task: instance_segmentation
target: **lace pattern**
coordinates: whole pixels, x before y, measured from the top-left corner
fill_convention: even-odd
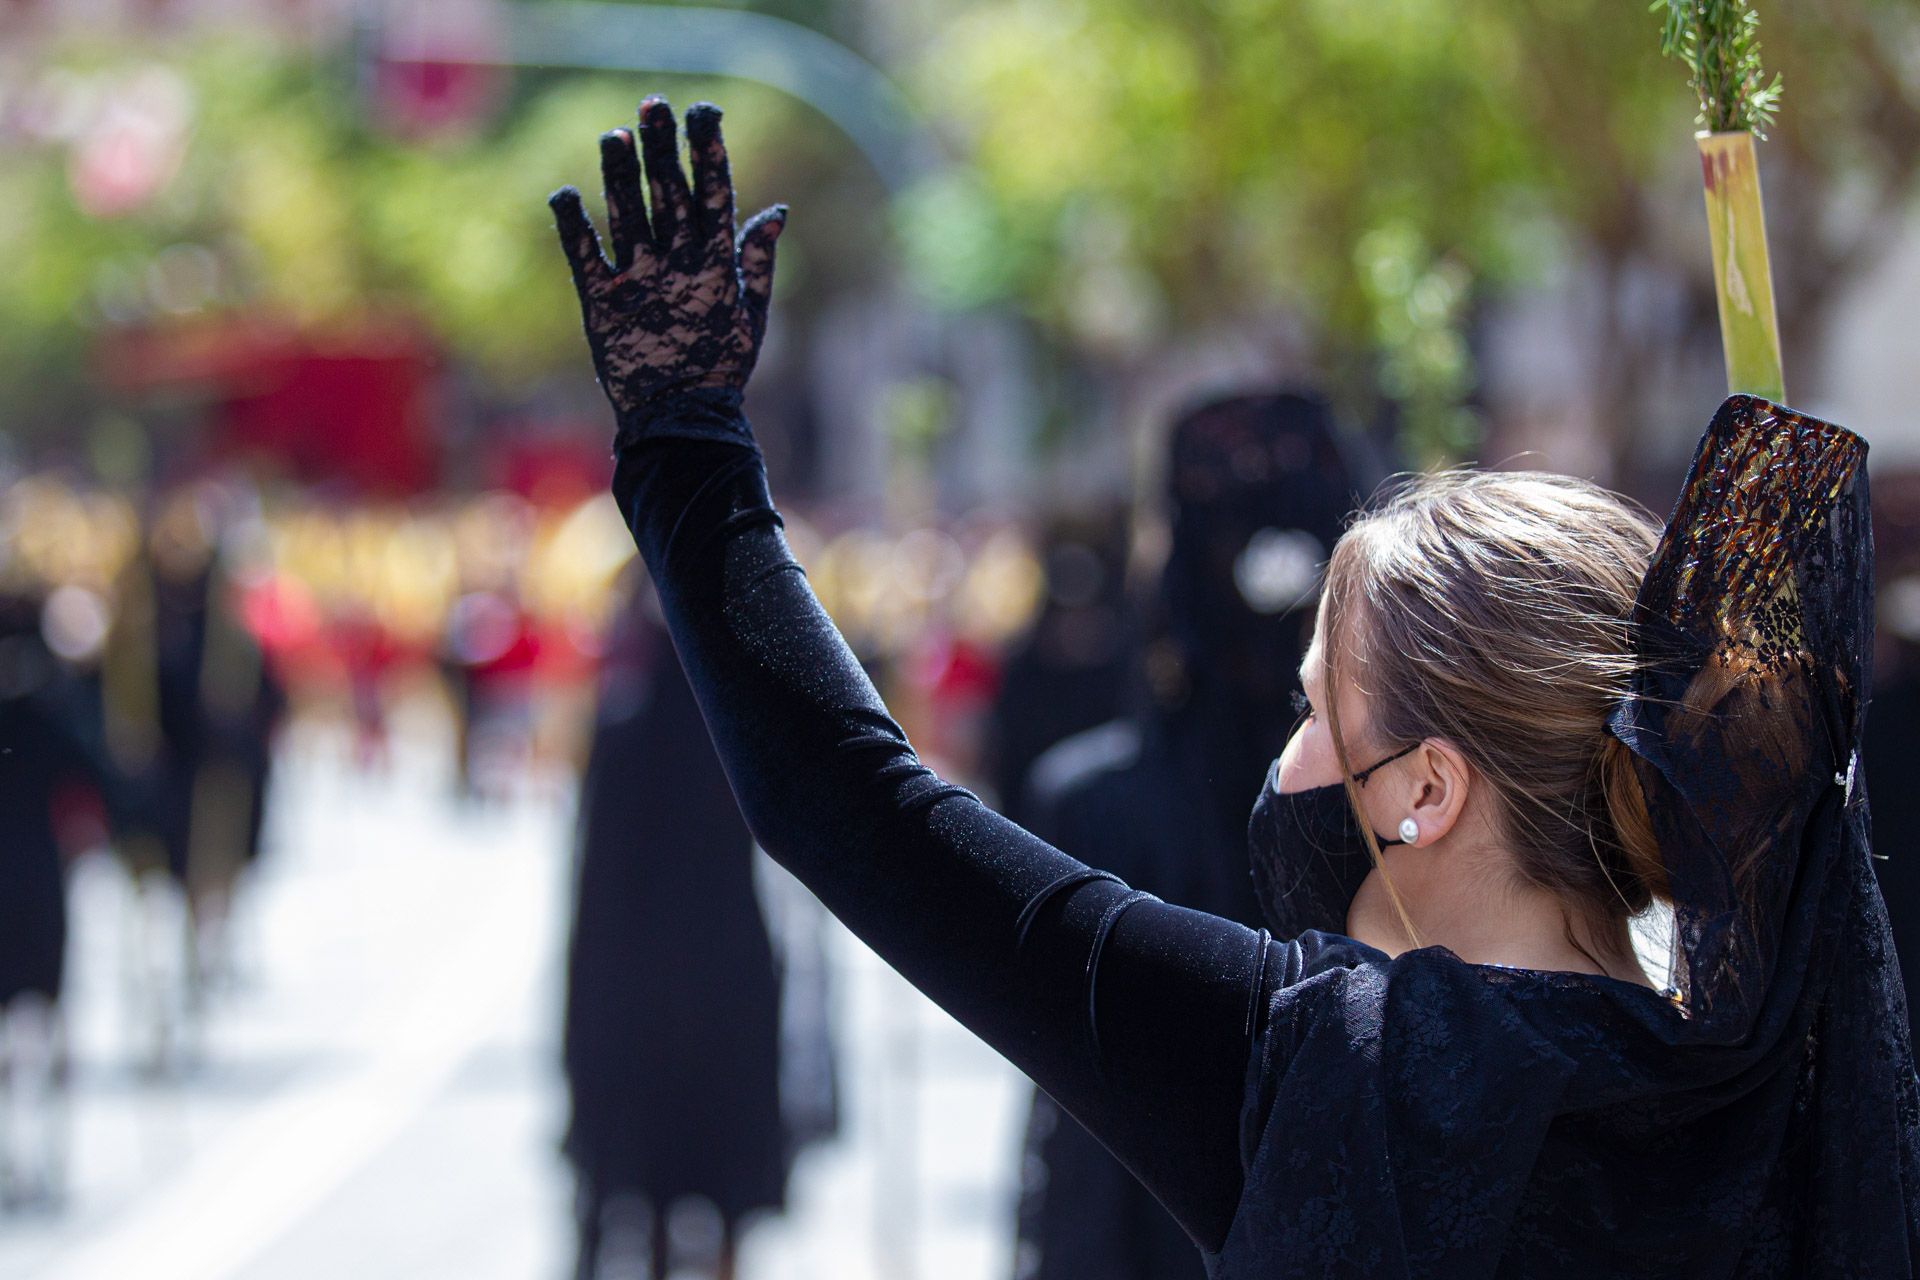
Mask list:
[[[1729,398],[1709,428],[1639,597],[1635,634],[1643,665],[1635,696],[1614,719],[1614,731],[1643,758],[1642,776],[1674,888],[1678,961],[1674,970],[1684,1010],[1729,1035],[1743,1034],[1775,955],[1802,834],[1814,808],[1840,782],[1844,804],[1870,645],[1861,628],[1871,614],[1871,546],[1866,524],[1865,441],[1841,428],[1746,395]]]
[[[680,164],[675,118],[666,100],[653,96],[640,107],[638,153],[633,132],[617,128],[600,139],[612,261],[608,261],[575,187],[563,187],[549,200],[581,303],[585,329],[599,381],[617,415],[616,449],[654,433],[751,444],[736,411],[764,339],[771,293],[775,246],[786,217],[784,205],[762,211],[736,231],[733,189],[718,108],[701,102],[686,113],[692,184]],[[641,191],[643,161],[651,208]]]

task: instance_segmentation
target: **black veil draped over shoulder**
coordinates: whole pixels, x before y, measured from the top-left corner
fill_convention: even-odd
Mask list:
[[[1310,1014],[1304,1040],[1297,1011],[1276,1009],[1281,1042],[1264,1047],[1254,1066],[1249,1181],[1227,1255],[1248,1261],[1221,1274],[1251,1275],[1273,1241],[1353,1227],[1348,1247],[1319,1247],[1319,1262],[1278,1274],[1815,1276],[1912,1275],[1915,1239],[1917,1099],[1903,990],[1869,856],[1866,797],[1857,755],[1871,648],[1872,570],[1864,441],[1842,429],[1748,396],[1724,403],[1704,438],[1639,595],[1633,633],[1639,674],[1609,728],[1631,749],[1672,884],[1672,991],[1662,994],[1601,978],[1465,965],[1438,947],[1387,960],[1346,938],[1305,933],[1305,981],[1336,985],[1339,1018]],[[1320,1100],[1306,1110],[1341,1159],[1304,1170],[1299,1076],[1363,1063],[1347,1087],[1377,1100],[1354,1115],[1326,1117]]]
[[[1919,1237],[1920,1114],[1901,983],[1868,857],[1866,798],[1856,757],[1865,700],[1872,592],[1864,443],[1846,431],[1747,396],[1725,403],[1705,436],[1641,592],[1634,631],[1640,674],[1610,728],[1633,752],[1675,893],[1674,992],[1596,977],[1471,965],[1436,946],[1389,957],[1310,920],[1289,940],[1132,891],[1008,822],[922,765],[815,599],[781,537],[757,449],[737,403],[662,401],[622,442],[614,483],[742,810],[762,844],[895,967],[1037,1081],[1147,1185],[1197,1242],[1214,1277],[1912,1276]]]

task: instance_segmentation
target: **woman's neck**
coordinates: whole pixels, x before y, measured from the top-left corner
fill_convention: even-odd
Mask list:
[[[1435,858],[1431,849],[1386,849],[1387,872],[1375,869],[1363,883],[1349,911],[1348,934],[1392,956],[1420,946],[1442,945],[1465,962],[1528,969],[1599,974],[1651,986],[1636,960],[1624,918],[1597,925],[1569,913],[1565,902],[1551,892],[1516,881],[1504,866],[1460,866],[1457,860]],[[1387,889],[1389,875],[1414,929],[1411,936]]]

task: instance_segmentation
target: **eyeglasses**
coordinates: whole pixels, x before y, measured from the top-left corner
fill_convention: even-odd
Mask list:
[[[1370,776],[1385,766],[1409,754],[1419,747],[1420,743],[1415,742],[1379,760],[1365,769],[1354,773],[1352,777],[1356,785],[1364,786]],[[1292,700],[1295,711],[1304,719],[1312,719],[1315,714],[1310,702],[1303,692],[1297,689],[1292,692]]]

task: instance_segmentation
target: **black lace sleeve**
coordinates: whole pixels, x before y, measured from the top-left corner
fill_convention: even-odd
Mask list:
[[[1634,626],[1640,666],[1634,694],[1615,716],[1612,728],[1641,758],[1640,776],[1670,877],[1676,920],[1675,981],[1688,1014],[1703,1032],[1745,1035],[1774,974],[1791,899],[1825,878],[1826,868],[1810,864],[1843,856],[1847,843],[1802,838],[1821,806],[1852,806],[1871,643],[1872,567],[1864,441],[1844,429],[1744,395],[1723,404],[1704,439],[1640,595]]]
[[[1239,1129],[1246,1063],[1287,961],[1280,945],[1234,922],[1164,904],[1060,852],[925,768],[814,596],[783,538],[758,454],[742,421],[734,443],[688,437],[662,421],[621,446],[613,487],[659,590],[666,619],[743,812],[758,840],[890,964],[1033,1078],[1140,1177],[1203,1248],[1223,1241],[1242,1187]]]

